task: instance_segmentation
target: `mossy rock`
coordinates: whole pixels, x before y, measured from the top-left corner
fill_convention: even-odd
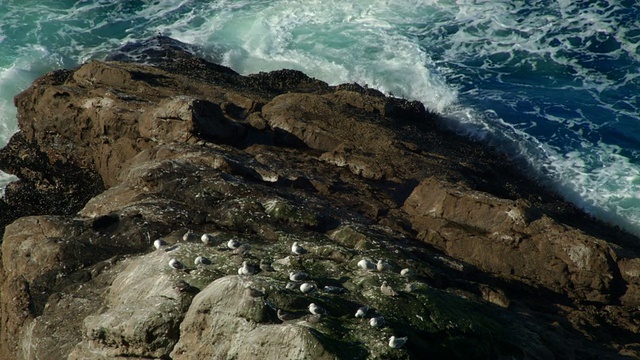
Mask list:
[[[262,205],[266,214],[275,219],[285,221],[291,224],[297,224],[309,227],[316,227],[318,224],[318,217],[314,214],[306,210],[283,199],[274,198],[262,202]]]
[[[329,234],[329,237],[333,240],[349,248],[361,251],[373,249],[374,247],[368,236],[362,231],[356,227],[351,225],[343,225]]]

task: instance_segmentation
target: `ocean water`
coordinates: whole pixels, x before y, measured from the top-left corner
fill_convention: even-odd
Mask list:
[[[204,55],[243,74],[287,68],[297,69],[331,84],[356,81],[395,96],[416,99],[445,115],[445,123],[455,130],[500,148],[521,161],[523,169],[593,215],[640,235],[640,2],[620,0],[579,1],[561,0],[365,0],[355,1],[321,0],[142,0],[136,1],[0,0],[0,147],[17,131],[12,97],[39,76],[52,69],[73,67],[90,59],[101,59],[122,44],[160,34],[200,46]],[[0,186],[10,180],[6,175],[0,175]]]

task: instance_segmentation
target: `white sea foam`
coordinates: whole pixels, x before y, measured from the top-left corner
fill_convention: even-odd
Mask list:
[[[0,147],[4,147],[7,143],[12,135],[18,130],[16,116],[16,109],[13,103],[13,96],[27,87],[34,78],[33,74],[22,68],[18,64],[14,64],[6,69],[0,69]],[[14,176],[10,175],[0,171],[0,197],[3,196],[6,185],[18,179]]]
[[[184,27],[171,30],[171,35],[185,42],[220,45],[229,49],[223,56],[225,64],[243,74],[286,68],[301,70],[312,76],[334,84],[353,81],[399,96],[423,100],[427,106],[442,111],[456,100],[456,90],[448,86],[443,77],[438,74],[430,57],[415,41],[403,35],[392,21],[399,17],[398,9],[410,14],[417,7],[415,2],[396,2],[378,1],[358,3],[338,1],[299,1],[262,2],[259,10],[243,16],[227,12],[213,12],[205,21],[214,25],[192,28]]]

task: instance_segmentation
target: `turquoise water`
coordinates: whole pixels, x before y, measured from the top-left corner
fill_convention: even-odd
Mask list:
[[[640,22],[640,5],[635,1],[610,0],[594,1],[540,0],[512,1],[446,0],[350,1],[315,0],[225,1],[0,1],[0,146],[17,130],[12,96],[29,85],[36,77],[54,68],[73,67],[92,58],[100,59],[122,44],[160,34],[200,46],[206,56],[243,74],[285,68],[297,69],[332,84],[355,81],[397,96],[416,99],[445,114],[447,124],[458,131],[499,147],[522,160],[524,169],[591,213],[640,234]]]

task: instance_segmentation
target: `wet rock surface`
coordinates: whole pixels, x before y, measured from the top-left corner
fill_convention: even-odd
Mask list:
[[[119,359],[130,358],[181,359],[326,359],[575,359],[638,358],[640,353],[640,263],[636,238],[595,221],[525,178],[502,156],[441,129],[437,116],[415,102],[388,97],[355,84],[331,86],[293,70],[244,76],[189,54],[146,52],[135,47],[134,55],[154,60],[155,67],[115,61],[93,61],[78,68],[47,74],[16,97],[21,131],[0,154],[2,170],[18,175],[1,204],[4,226],[0,291],[0,359]],[[389,346],[391,336],[408,339],[400,348]],[[368,310],[361,316],[354,315],[363,306]],[[304,250],[291,251],[296,241]]]

